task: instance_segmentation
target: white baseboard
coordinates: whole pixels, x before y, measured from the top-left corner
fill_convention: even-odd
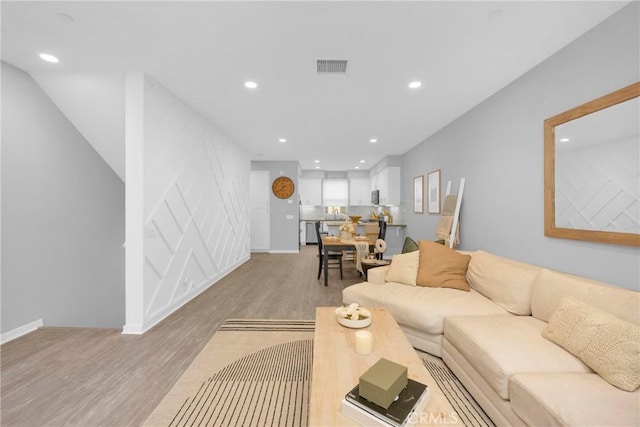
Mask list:
[[[122,334],[142,335],[143,331],[141,325],[124,325],[123,327]]]
[[[4,344],[15,339],[34,331],[44,325],[43,319],[39,319],[35,321],[19,327],[7,332],[0,335],[0,344]]]
[[[295,253],[295,254],[299,253],[299,250],[270,250],[269,253],[276,254],[282,254]]]

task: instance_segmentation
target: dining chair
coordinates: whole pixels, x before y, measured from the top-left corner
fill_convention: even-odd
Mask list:
[[[387,225],[386,220],[385,222],[383,218],[378,221],[379,230],[378,239],[385,240],[386,235]],[[382,253],[378,253],[377,252],[376,257],[379,261],[383,259],[383,255]]]
[[[343,255],[341,251],[329,251],[328,256],[328,268],[331,269],[340,268],[340,275],[341,281],[343,278],[342,261]],[[315,224],[316,235],[317,235],[319,254],[318,252],[319,262],[319,267],[318,274],[317,278],[320,279],[323,268],[323,245],[322,238],[320,234],[320,221],[316,221]]]
[[[375,222],[370,222],[365,224],[364,228],[365,236],[371,241],[375,241],[378,237],[380,233],[379,223]]]
[[[379,232],[378,239],[380,239],[384,240],[386,235],[387,225],[386,221],[383,220],[385,219],[382,219],[378,221],[379,228]]]

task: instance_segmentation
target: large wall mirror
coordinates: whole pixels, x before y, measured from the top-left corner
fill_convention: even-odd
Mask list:
[[[545,236],[635,246],[640,245],[640,82],[639,82],[545,120],[544,124]]]

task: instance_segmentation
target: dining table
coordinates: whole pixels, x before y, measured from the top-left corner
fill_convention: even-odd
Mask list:
[[[365,236],[352,238],[353,239],[343,239],[338,236],[325,236],[322,238],[323,250],[323,262],[324,282],[324,286],[328,286],[328,266],[329,252],[331,251],[354,250],[357,254],[357,244],[360,242],[367,242],[370,250],[375,246],[375,239],[369,238]]]

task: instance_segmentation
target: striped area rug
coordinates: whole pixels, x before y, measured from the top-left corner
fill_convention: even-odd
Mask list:
[[[314,320],[227,320],[179,379],[172,389],[143,424],[147,426],[306,426],[308,418],[309,392],[312,365]],[[455,377],[442,362],[423,353],[418,352],[427,368],[451,403],[463,424],[471,426],[493,426],[490,420]]]
[[[219,329],[143,425],[152,426],[307,426],[309,393],[313,352],[314,320],[227,320]]]
[[[435,380],[439,387],[454,409],[458,417],[464,425],[468,426],[489,427],[494,427],[495,425],[460,382],[457,378],[441,360],[422,352],[417,351],[427,369]]]

